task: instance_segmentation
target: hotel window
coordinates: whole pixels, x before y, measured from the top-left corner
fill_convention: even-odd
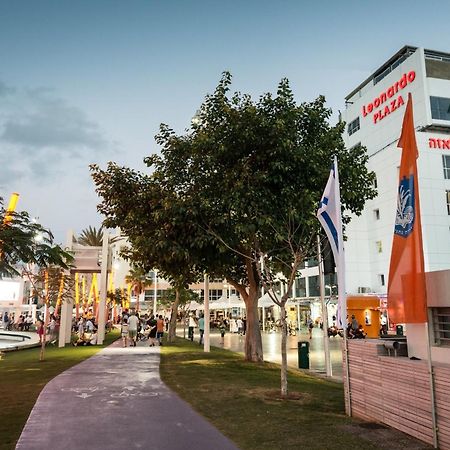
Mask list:
[[[382,241],[376,241],[376,248],[378,253],[382,253]]]
[[[380,220],[380,213],[379,209],[374,209],[374,216],[375,220]]]
[[[219,289],[209,289],[209,301],[215,301],[220,299],[221,298],[223,294],[223,290]],[[200,298],[203,299],[204,299],[204,291],[202,288],[200,291]]]
[[[433,119],[443,120],[450,121],[450,98],[436,97],[430,96],[431,110],[431,114]]]
[[[444,178],[446,179],[450,179],[450,155],[442,155],[443,160]]]
[[[434,341],[435,345],[442,346],[450,346],[450,307],[436,307],[432,309],[432,325],[433,329]]]
[[[373,186],[376,190],[378,186],[377,184],[377,180],[376,175],[373,181]]]
[[[448,215],[450,215],[450,191],[448,190],[446,191],[446,195],[447,207]]]
[[[349,136],[353,134],[359,130],[360,128],[360,120],[358,116],[357,118],[348,124],[348,134]]]
[[[385,286],[385,278],[384,274],[379,274],[378,276],[379,282],[381,286]]]

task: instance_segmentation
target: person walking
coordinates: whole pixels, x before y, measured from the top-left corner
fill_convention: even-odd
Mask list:
[[[165,326],[164,321],[162,315],[159,315],[156,325],[157,330],[156,331],[156,337],[160,346],[162,345],[162,338],[164,334],[164,328]]]
[[[39,320],[37,323],[37,328],[36,328],[38,336],[39,336],[39,342],[41,345],[44,338],[44,334],[45,332],[44,325],[43,321]]]
[[[7,312],[5,310],[3,317],[3,327],[5,331],[8,330],[9,321],[9,317]]]
[[[192,342],[194,338],[194,330],[197,325],[195,318],[192,312],[189,314],[188,329],[188,337]]]
[[[122,319],[121,331],[121,335],[123,343],[123,347],[127,347],[128,345],[129,329],[128,324],[128,320],[126,317]]]
[[[50,320],[50,322],[48,326],[49,334],[49,343],[52,343],[50,344],[55,345],[56,341],[56,321],[54,315],[51,315]]]
[[[219,328],[221,339],[221,343],[223,346],[224,342],[224,338],[226,330],[226,326],[224,321],[222,319],[222,323],[221,321]]]
[[[155,346],[156,337],[157,329],[157,321],[155,320],[153,314],[148,321],[147,323],[150,329],[149,334],[149,346]]]
[[[131,341],[130,345],[135,346],[136,346],[136,344],[138,329],[139,320],[135,313],[133,312],[132,312],[128,319],[128,328],[129,336]]]
[[[84,318],[82,317],[81,316],[77,324],[77,330],[78,336],[80,340],[83,340],[84,334],[84,327],[85,323],[84,322]]]
[[[199,333],[200,333],[199,345],[202,345],[203,341],[204,332],[205,328],[205,322],[204,315],[202,314],[199,319],[198,322]]]
[[[243,331],[243,322],[241,318],[240,317],[236,320],[237,330],[239,335],[242,335]]]

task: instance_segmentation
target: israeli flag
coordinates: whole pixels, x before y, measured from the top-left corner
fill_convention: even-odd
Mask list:
[[[337,157],[335,156],[328,180],[318,209],[317,216],[329,240],[336,264],[338,283],[338,309],[337,320],[341,327],[345,328],[347,323],[346,299],[345,290],[345,264],[343,242],[342,222],[339,181]]]

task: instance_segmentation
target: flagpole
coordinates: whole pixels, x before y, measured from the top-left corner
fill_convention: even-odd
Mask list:
[[[347,331],[347,302],[345,286],[345,260],[342,227],[342,219],[340,195],[340,190],[338,166],[337,156],[334,157],[335,177],[335,181],[337,188],[335,192],[335,206],[337,214],[338,236],[338,258],[336,262],[337,266],[338,292],[338,302],[340,306],[341,322],[343,326],[344,351],[345,373],[347,397],[347,404],[346,411],[348,416],[352,416],[351,396],[350,385],[349,362]]]
[[[321,248],[320,237],[321,236],[317,235],[317,246],[319,269],[320,293],[322,312],[323,334],[324,344],[325,366],[326,372],[326,376],[331,378],[332,374],[332,367],[330,361],[329,345],[328,328],[328,317],[327,308],[325,302],[325,294],[324,277],[323,260]]]
[[[438,431],[436,413],[435,388],[434,379],[434,375],[431,357],[431,350],[429,329],[428,322],[426,322],[425,327],[427,338],[428,367],[430,388],[431,412],[432,419],[433,437],[433,444],[434,448],[438,448]]]

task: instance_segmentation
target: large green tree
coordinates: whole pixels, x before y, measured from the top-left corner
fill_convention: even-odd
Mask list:
[[[192,242],[198,232],[197,225],[185,220],[183,203],[176,193],[165,189],[157,178],[120,166],[110,162],[106,170],[102,170],[96,165],[91,166],[92,175],[97,187],[97,192],[102,200],[97,209],[104,215],[104,226],[112,228],[119,227],[129,240],[130,248],[125,249],[121,254],[133,264],[145,272],[157,268],[160,276],[169,282],[177,294],[172,305],[172,319],[169,330],[169,339],[174,339],[178,306],[182,300],[182,292],[192,283],[198,281],[202,278],[205,268],[200,259],[194,255],[200,252]]]
[[[347,150],[342,140],[343,122],[331,127],[329,122],[331,111],[326,107],[323,96],[310,103],[297,104],[287,80],[282,80],[275,95],[267,93],[254,102],[248,95],[230,94],[231,75],[225,72],[214,93],[207,96],[189,130],[178,136],[168,125],[162,125],[156,139],[161,148],[161,155],[153,155],[145,160],[153,172],[148,176],[110,165],[107,171],[120,170],[122,183],[110,183],[107,191],[118,190],[117,196],[124,197],[120,203],[103,202],[100,209],[107,216],[120,217],[125,211],[128,186],[148,203],[137,201],[133,207],[140,209],[152,204],[152,211],[161,207],[165,212],[157,216],[168,235],[174,235],[179,249],[193,267],[206,269],[211,275],[223,277],[238,290],[246,305],[247,325],[245,348],[246,360],[261,361],[263,356],[257,304],[261,283],[260,258],[266,258],[266,271],[284,273],[290,285],[301,262],[313,253],[318,224],[315,213],[329,174],[329,169],[334,155],[338,155],[341,177],[341,198],[344,211],[360,214],[366,199],[375,195],[372,185],[373,175],[366,170],[367,155],[360,145]],[[105,179],[96,167],[93,177],[104,199]],[[164,233],[160,233],[154,244],[165,246]],[[123,188],[123,178],[127,179],[127,188]]]

